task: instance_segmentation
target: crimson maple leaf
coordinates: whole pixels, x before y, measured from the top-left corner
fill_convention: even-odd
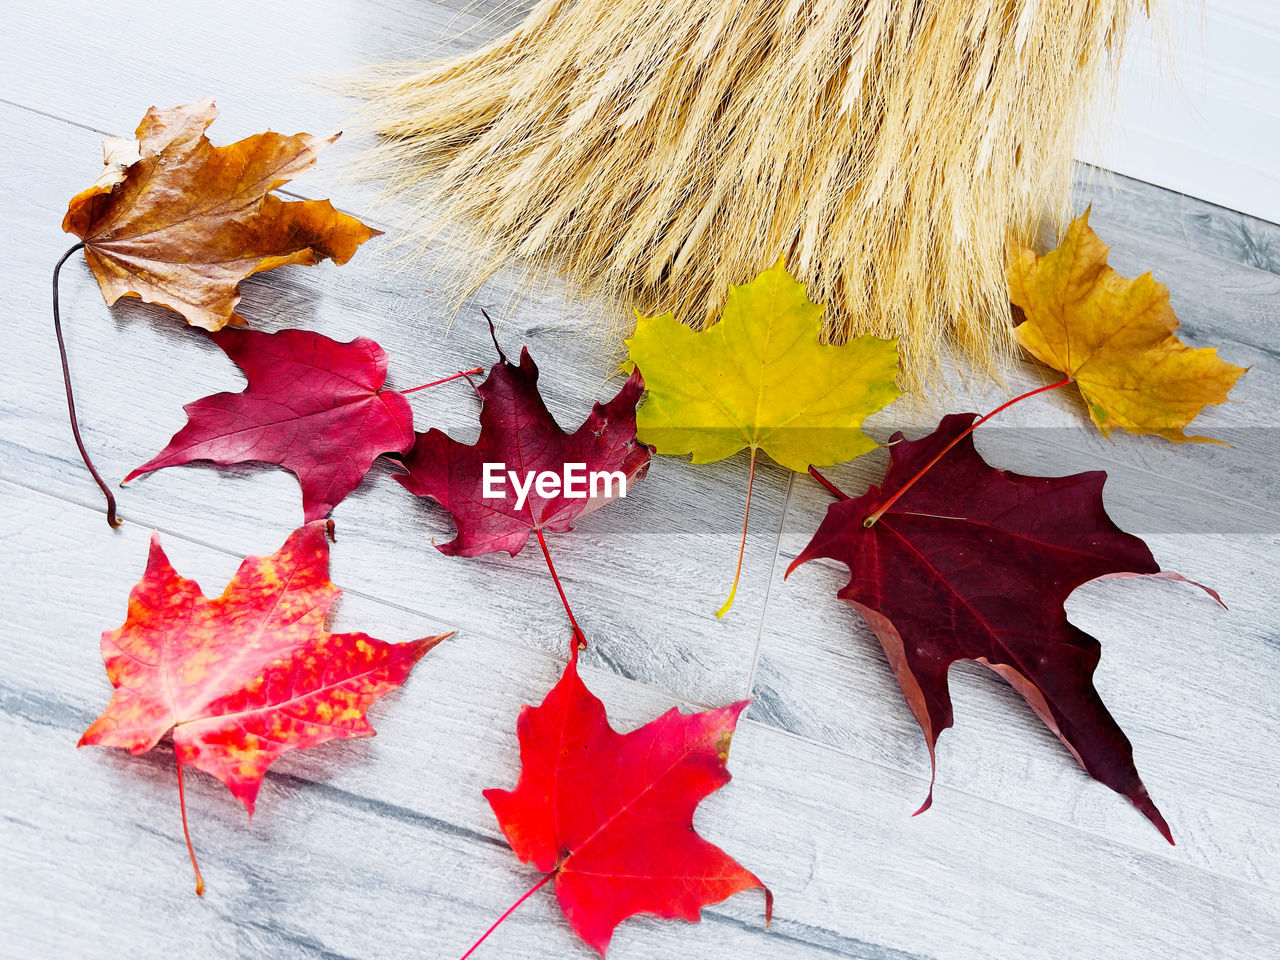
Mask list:
[[[345,344],[306,330],[284,330],[274,333],[228,328],[209,336],[244,371],[249,383],[243,392],[215,394],[185,405],[188,422],[159,454],[127,475],[125,482],[157,469],[203,460],[222,465],[250,462],[273,463],[293,472],[301,484],[306,522],[323,518],[362,482],[377,455],[409,452],[414,442],[412,410],[402,393],[384,389],[388,357],[376,342],[362,337]]]
[[[858,498],[833,503],[815,535],[786,573],[817,557],[838,560],[849,568],[851,581],[836,594],[863,615],[879,639],[910,708],[925,735],[933,765],[936,739],[954,721],[946,677],[952,662],[968,658],[989,667],[1006,679],[1092,776],[1127,798],[1173,843],[1169,827],[1151,799],[1135,767],[1131,744],[1098,696],[1092,678],[1101,654],[1099,642],[1068,622],[1063,604],[1077,587],[1098,577],[1144,575],[1183,580],[1178,574],[1162,572],[1143,540],[1119,530],[1105,512],[1101,495],[1106,473],[1098,471],[1053,478],[1024,476],[990,467],[978,454],[968,431],[975,414],[945,416],[934,433],[912,442],[895,433],[885,481]],[[884,506],[886,494],[905,491]],[[932,803],[932,786],[920,813]]]
[[[523,767],[515,790],[489,789],[485,794],[516,856],[546,874],[517,904],[550,881],[571,928],[603,956],[618,923],[641,912],[699,922],[702,908],[749,888],[763,888],[766,900],[766,924],[771,919],[773,895],[757,876],[694,831],[691,818],[702,799],[729,782],[728,750],[739,716],[749,701],[742,701],[714,710],[686,715],[674,708],[639,729],[623,735],[611,729],[603,703],[589,691],[578,675],[576,651],[560,679],[538,707],[523,706],[517,725]]]
[[[499,359],[477,391],[482,402],[480,437],[473,446],[456,441],[437,428],[420,434],[404,463],[407,473],[395,477],[411,493],[437,501],[452,515],[458,536],[435,547],[444,554],[470,557],[502,550],[515,557],[525,546],[531,533],[537,537],[571,622],[578,647],[586,643],[564,596],[546,545],[543,531],[560,532],[571,530],[576,519],[618,497],[646,475],[652,450],[636,439],[636,408],[645,388],[639,371],[634,371],[617,395],[606,404],[596,403],[586,421],[572,435],[561,428],[549,412],[538,389],[539,372],[526,346],[517,365],[510,362],[494,337]],[[548,473],[564,477],[567,466],[583,468],[577,477],[611,475],[610,481],[582,481],[582,496],[569,496],[568,482],[545,488],[534,479]],[[486,493],[486,464],[491,466],[490,493]]]
[[[119,628],[103,632],[101,644],[109,678],[115,690],[108,706],[80,738],[79,745],[103,745],[145,754],[171,731],[182,798],[182,765],[192,765],[220,779],[252,815],[261,782],[269,765],[283,753],[334,739],[371,736],[375,733],[363,714],[371,703],[403,683],[416,662],[447,634],[393,645],[359,633],[329,634],[324,627],[328,610],[341,591],[329,581],[326,523],[320,520],[296,530],[279,550],[267,557],[247,556],[221,596],[209,600],[196,582],[177,575],[153,533],[146,572],[130,593],[127,621]],[[197,892],[204,887],[197,867]]]

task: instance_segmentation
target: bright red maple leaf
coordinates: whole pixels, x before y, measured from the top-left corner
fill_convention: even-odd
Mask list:
[[[610,727],[604,706],[579,679],[576,652],[555,687],[538,707],[523,706],[517,724],[523,767],[515,790],[490,789],[484,792],[516,856],[546,874],[516,905],[550,880],[566,918],[579,936],[604,956],[617,924],[641,912],[698,922],[701,908],[753,887],[765,890],[767,923],[771,918],[773,897],[758,877],[694,831],[691,818],[702,799],[729,782],[728,750],[739,716],[749,700],[686,716],[674,708],[631,733],[619,734]]]
[[[321,519],[360,484],[378,455],[408,453],[414,442],[412,410],[402,393],[384,389],[388,357],[376,342],[362,337],[345,344],[306,330],[284,330],[274,333],[228,328],[209,336],[244,371],[249,383],[243,392],[215,394],[185,405],[188,422],[159,454],[127,475],[125,482],[154,470],[201,460],[223,465],[260,461],[281,466],[293,473],[301,483],[306,521]]]
[[[145,754],[171,731],[182,794],[182,764],[192,765],[220,779],[252,815],[259,787],[269,765],[283,753],[334,739],[373,736],[364,712],[371,703],[403,683],[416,662],[445,635],[393,645],[359,633],[330,634],[324,629],[328,610],[341,591],[329,581],[326,523],[320,520],[296,530],[279,550],[267,557],[247,556],[220,597],[207,599],[196,582],[177,575],[153,533],[146,572],[130,593],[127,619],[121,627],[102,633],[102,654],[115,692],[105,711],[82,735],[78,745],[103,745]]]
[[[990,467],[978,454],[968,431],[975,414],[945,416],[933,434],[911,442],[896,434],[884,483],[859,497],[833,503],[815,535],[786,573],[817,557],[837,560],[849,568],[851,581],[836,594],[860,612],[879,638],[905,697],[926,738],[933,764],[936,739],[954,721],[946,677],[952,662],[968,658],[989,667],[1007,680],[1093,777],[1125,796],[1173,843],[1171,833],[1137,773],[1130,743],[1102,702],[1091,680],[1100,658],[1100,643],[1068,622],[1063,604],[1077,587],[1098,577],[1146,575],[1182,580],[1178,574],[1162,573],[1144,541],[1117,528],[1105,512],[1101,495],[1106,473],[1098,471],[1053,478],[1024,476]],[[886,507],[885,496],[906,489]],[[932,787],[921,812],[932,803]]]
[[[572,624],[578,646],[585,642],[562,591],[542,533],[571,531],[575,520],[616,498],[624,487],[615,483],[586,484],[586,497],[568,496],[562,486],[548,494],[532,481],[543,472],[563,476],[567,464],[580,465],[586,474],[621,474],[627,490],[646,475],[652,449],[636,439],[636,407],[645,389],[640,373],[635,370],[616,396],[606,404],[596,403],[586,421],[572,435],[561,429],[547,408],[538,389],[538,369],[525,347],[518,365],[511,363],[494,339],[500,358],[477,390],[482,402],[480,437],[473,446],[456,441],[437,428],[420,434],[404,463],[407,473],[395,477],[411,493],[437,501],[453,516],[458,536],[435,547],[447,555],[470,557],[503,550],[514,556],[523,549],[532,533],[537,537]],[[502,484],[490,487],[501,496],[486,496],[485,464],[501,465]]]

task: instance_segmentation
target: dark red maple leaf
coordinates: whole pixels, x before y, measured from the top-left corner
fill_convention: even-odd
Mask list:
[[[518,365],[509,361],[494,337],[499,359],[477,391],[482,402],[480,439],[473,445],[462,444],[437,428],[420,434],[404,463],[407,473],[395,477],[411,493],[436,500],[452,515],[458,532],[453,540],[436,546],[443,554],[469,557],[502,550],[514,556],[523,549],[532,533],[537,537],[572,624],[578,646],[585,642],[562,591],[542,533],[570,531],[576,519],[603,506],[646,475],[652,449],[636,439],[636,407],[645,389],[639,371],[634,371],[617,395],[606,404],[596,403],[586,421],[572,435],[561,428],[549,412],[538,389],[538,369],[525,347]],[[584,473],[618,474],[626,485],[583,482],[584,497],[568,496],[560,486],[552,494],[539,489],[533,479],[544,472],[562,475],[568,465],[582,466]],[[499,496],[485,495],[485,464],[502,465],[502,484],[490,485]],[[516,488],[523,484],[524,500]]]
[[[895,433],[886,480],[860,497],[834,502],[812,540],[786,571],[817,558],[836,559],[850,568],[850,582],[836,594],[860,612],[880,640],[905,697],[926,738],[933,763],[937,737],[954,722],[946,678],[951,664],[961,659],[975,660],[1004,676],[1093,777],[1125,796],[1173,843],[1171,832],[1136,772],[1130,743],[1102,702],[1091,680],[1101,654],[1099,642],[1068,622],[1063,604],[1077,587],[1098,577],[1144,575],[1183,580],[1178,574],[1163,573],[1143,541],[1118,529],[1105,512],[1101,495],[1106,473],[1098,471],[1053,478],[1024,476],[991,467],[978,455],[968,431],[975,414],[945,416],[933,434],[912,442]],[[907,488],[867,526],[889,493]],[[921,812],[932,803],[932,787]],[[932,462],[952,442],[954,447]]]
[[[81,737],[79,744],[118,747],[139,755],[152,749],[171,732],[182,799],[182,765],[190,764],[220,779],[251,815],[265,771],[283,753],[338,738],[367,737],[375,734],[364,714],[370,704],[404,682],[419,659],[445,636],[393,645],[360,633],[330,634],[325,628],[326,613],[340,592],[329,579],[329,553],[323,520],[300,528],[271,556],[246,558],[220,597],[206,598],[198,584],[177,574],[153,534],[146,572],[130,594],[127,620],[121,627],[102,633],[102,653],[114,691],[110,704]],[[197,893],[203,887],[197,867]]]
[[[240,393],[220,393],[185,405],[189,421],[158,455],[129,474],[125,482],[157,469],[202,460],[224,465],[251,462],[273,463],[293,472],[302,486],[305,520],[321,519],[361,483],[377,455],[409,452],[414,440],[412,410],[402,393],[384,389],[388,357],[377,343],[362,337],[345,344],[306,330],[284,330],[274,333],[227,328],[209,336],[245,373],[249,385]]]
[[[695,832],[691,819],[700,801],[730,781],[727,765],[729,745],[739,717],[749,700],[686,716],[674,708],[638,729],[623,735],[611,729],[603,703],[590,692],[579,677],[575,653],[557,684],[538,707],[523,706],[517,725],[523,767],[515,790],[490,789],[484,792],[516,856],[546,874],[516,905],[551,880],[561,907],[575,933],[604,956],[617,924],[641,912],[699,922],[701,908],[752,887],[765,890],[767,923],[771,919],[773,895],[757,876]]]

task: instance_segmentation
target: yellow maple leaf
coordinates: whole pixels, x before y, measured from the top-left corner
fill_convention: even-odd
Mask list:
[[[1093,420],[1106,437],[1116,426],[1137,434],[1157,434],[1175,442],[1217,443],[1213,438],[1186,435],[1184,429],[1206,406],[1224,403],[1235,381],[1247,370],[1219,359],[1215,348],[1189,348],[1173,334],[1180,324],[1171,306],[1168,289],[1147,273],[1133,280],[1121,276],[1107,264],[1109,249],[1089,226],[1087,212],[1071,224],[1062,246],[1042,257],[1024,246],[1012,249],[1008,266],[1010,299],[1027,317],[1014,331],[1016,339],[1035,358],[1072,378],[1078,384]]]
[[[649,318],[639,316],[634,335],[627,341],[631,361],[641,370],[649,396],[637,414],[639,438],[664,454],[691,454],[695,464],[721,460],[747,448],[751,453],[746,509],[748,514],[757,453],[762,450],[779,464],[794,471],[851,460],[879,445],[862,431],[862,420],[899,396],[897,342],[864,335],[839,346],[821,343],[821,306],[813,304],[780,261],[745,285],[732,287],[720,322],[699,333],[676,321],[671,313]],[[725,615],[733,603],[742,564],[741,546],[732,592],[717,616]]]

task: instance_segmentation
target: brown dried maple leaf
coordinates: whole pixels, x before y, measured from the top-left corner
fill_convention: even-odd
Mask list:
[[[322,201],[283,201],[270,193],[310,167],[321,150],[338,138],[323,140],[307,134],[285,135],[268,131],[224,147],[215,147],[204,134],[218,114],[212,98],[166,110],[151,107],[136,130],[136,142],[114,137],[103,143],[107,169],[93,185],[72,198],[62,228],[82,238],[87,261],[109,306],[125,295],[175,309],[193,325],[216,331],[235,319],[239,283],[249,275],[289,264],[314,264],[327,257],[340,264],[347,262],[362,243],[380,233]]]

